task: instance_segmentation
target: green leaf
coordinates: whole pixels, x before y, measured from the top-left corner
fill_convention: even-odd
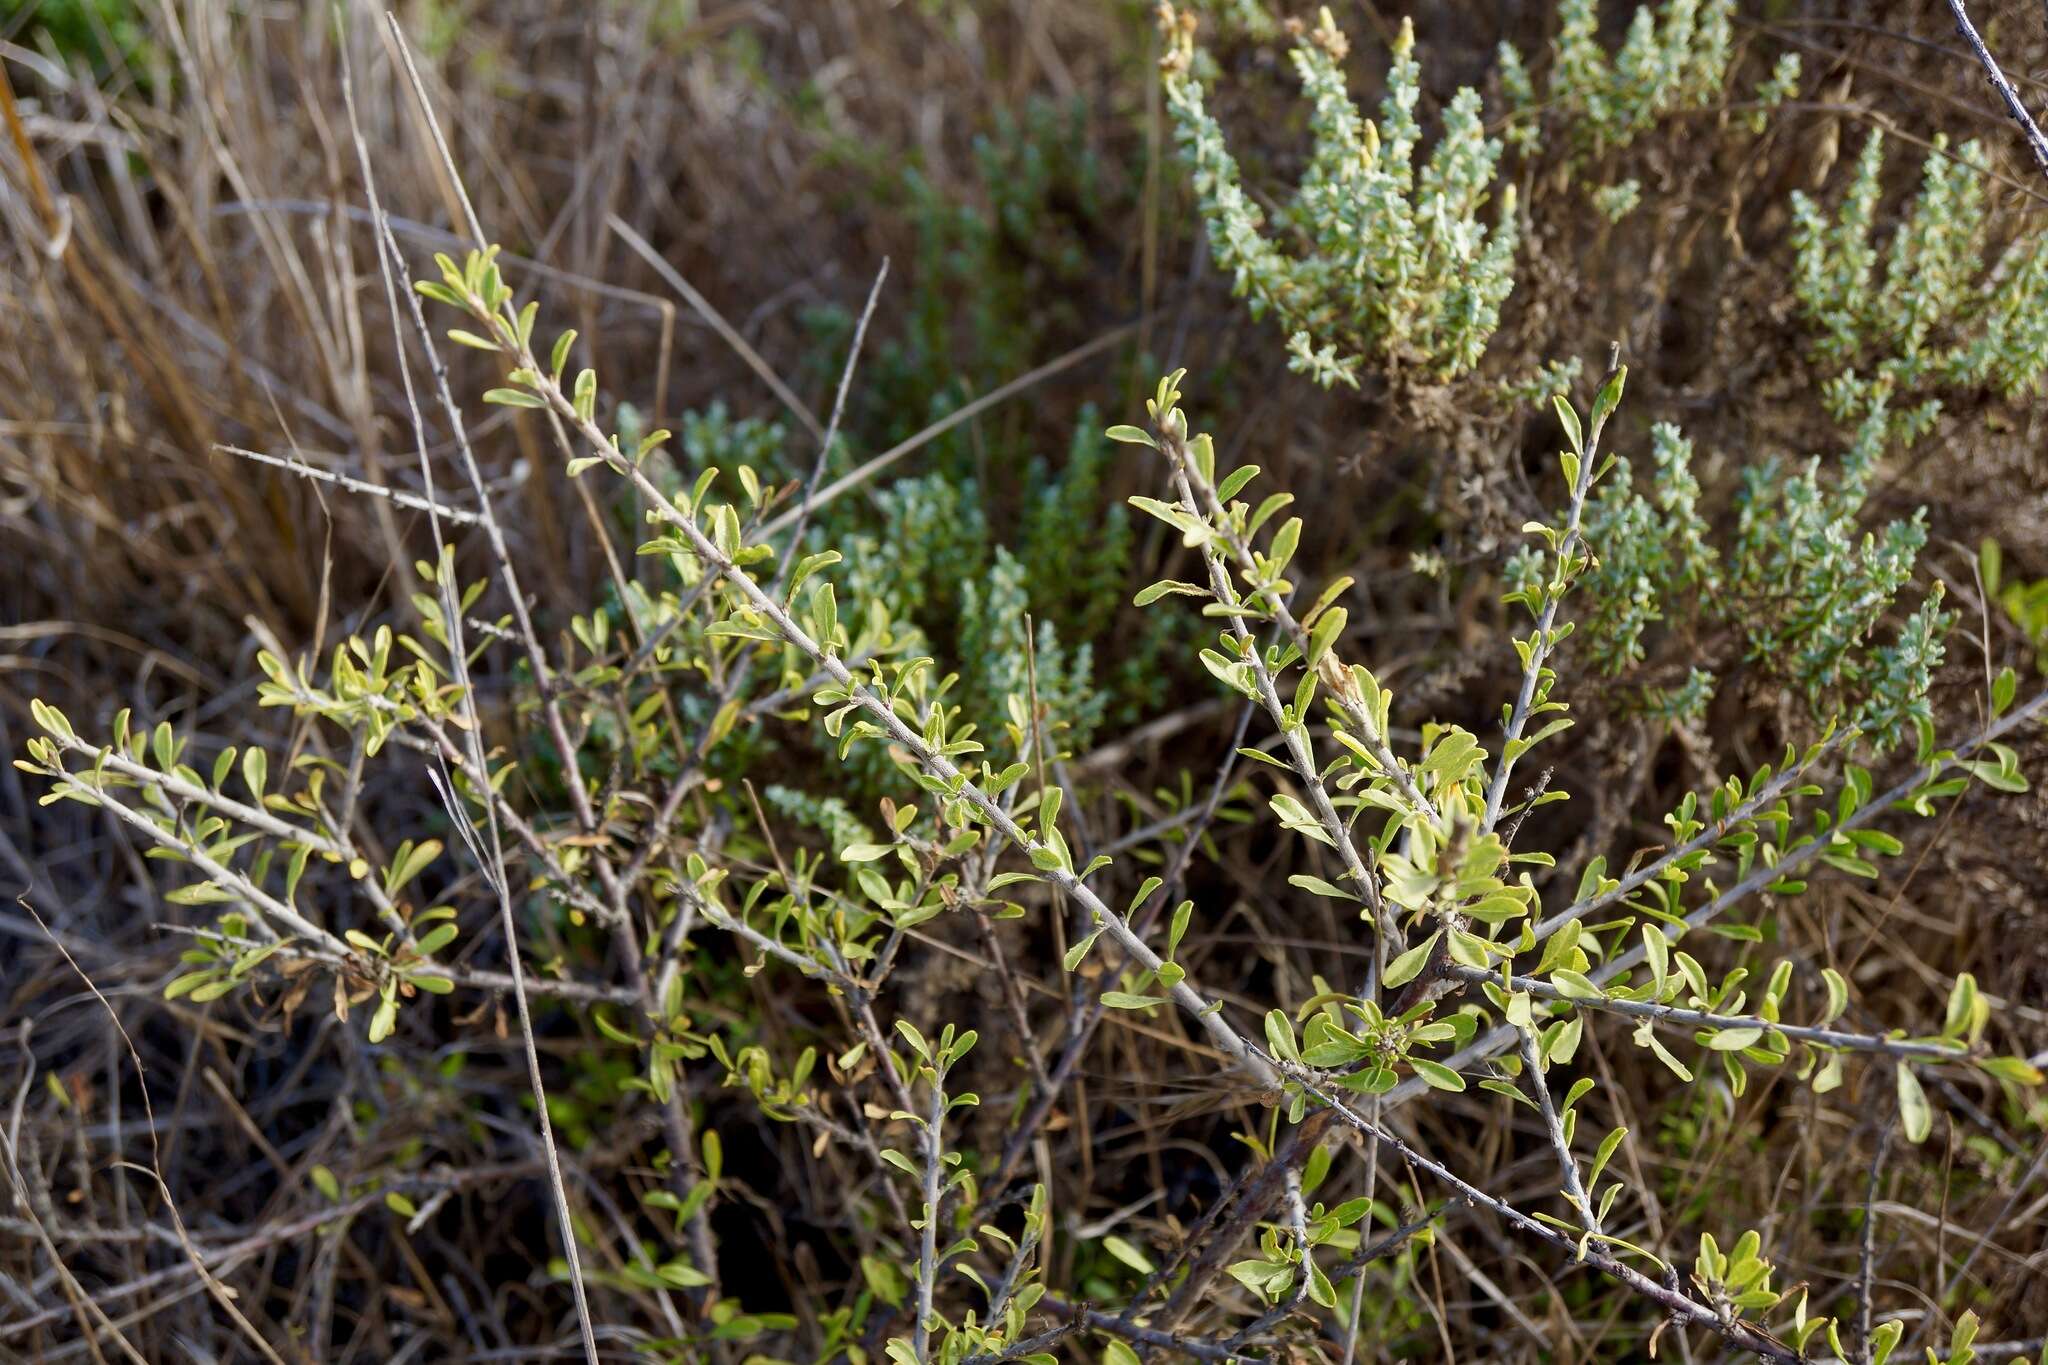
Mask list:
[[[1763,1037],[1764,1029],[1752,1027],[1724,1028],[1702,1036],[1698,1039],[1705,1047],[1717,1051],[1739,1051],[1754,1045]]]
[[[1646,1019],[1633,1036],[1638,1045],[1647,1047],[1656,1057],[1682,1081],[1689,1083],[1693,1080],[1693,1073],[1670,1052],[1651,1030]]]
[[[859,1262],[867,1285],[879,1299],[893,1307],[900,1307],[905,1295],[907,1284],[894,1265],[882,1257],[870,1255],[862,1255]]]
[[[401,845],[394,863],[387,876],[385,889],[387,894],[394,896],[430,865],[444,849],[440,840],[428,839],[416,845]]]
[[[723,1159],[722,1140],[716,1130],[708,1128],[702,1133],[700,1140],[700,1153],[708,1179],[715,1184],[722,1174]]]
[[[1629,1131],[1626,1127],[1617,1127],[1609,1132],[1599,1146],[1584,1182],[1585,1188],[1590,1191],[1597,1183],[1600,1175]]]
[[[394,1031],[397,1008],[395,998],[386,998],[381,1001],[372,1016],[368,1032],[368,1040],[373,1044],[381,1043]]]
[[[517,408],[537,409],[547,407],[545,400],[533,394],[517,389],[501,387],[487,390],[483,396],[483,401],[487,403]]]
[[[1118,991],[1103,992],[1101,1000],[1105,1007],[1116,1009],[1148,1009],[1164,1002],[1149,996]]]
[[[312,1182],[321,1195],[330,1202],[339,1202],[342,1196],[341,1186],[334,1172],[325,1165],[316,1164],[309,1172]]]
[[[1142,1274],[1151,1275],[1155,1270],[1155,1266],[1146,1256],[1128,1241],[1115,1235],[1105,1236],[1103,1243],[1104,1248],[1119,1261]]]
[[[1569,402],[1561,395],[1553,395],[1552,400],[1553,406],[1574,452],[1583,457],[1584,451],[1584,443],[1582,430],[1579,418]]]
[[[1234,470],[1222,480],[1217,489],[1218,501],[1226,504],[1254,478],[1260,473],[1260,467],[1253,465],[1243,465]]]
[[[1069,948],[1063,960],[1064,969],[1070,973],[1074,972],[1085,959],[1095,943],[1104,931],[1104,927],[1098,927]]]
[[[1292,1023],[1284,1011],[1276,1008],[1268,1011],[1264,1021],[1265,1035],[1270,1049],[1274,1055],[1284,1060],[1299,1061],[1299,1049],[1294,1035]]]
[[[1333,646],[1344,630],[1348,618],[1345,609],[1333,606],[1318,619],[1310,638],[1310,646],[1306,664],[1310,670],[1314,670]]]
[[[417,948],[422,956],[431,956],[452,942],[457,936],[459,931],[455,924],[445,922],[436,925],[418,939]]]
[[[1409,1057],[1409,1062],[1416,1072],[1431,1088],[1454,1092],[1466,1090],[1466,1083],[1463,1077],[1450,1068],[1439,1063],[1418,1057]]]
[[[214,979],[215,973],[211,967],[177,976],[165,986],[163,994],[166,1000],[174,1000],[193,993],[200,987]]]
[[[1270,543],[1267,555],[1270,572],[1276,575],[1284,571],[1297,549],[1302,529],[1302,520],[1297,516],[1286,521],[1275,533]]]
[[[2011,704],[2015,696],[2017,687],[2017,676],[2013,668],[2009,666],[2002,669],[1993,682],[1991,696],[1991,714],[1995,717],[2003,713]]]
[[[1597,393],[1591,411],[1591,423],[1597,431],[1618,406],[1624,389],[1627,372],[1627,366],[1618,366]]]
[[[1821,972],[1827,993],[1827,1003],[1825,1011],[1818,1023],[1823,1027],[1840,1017],[1847,1007],[1849,996],[1848,988],[1845,978],[1833,968],[1823,968]]]
[[[1556,969],[1550,975],[1550,981],[1567,999],[1597,1001],[1606,998],[1601,988],[1582,973],[1566,969]]]
[[[1129,444],[1143,445],[1154,449],[1158,448],[1157,443],[1150,434],[1137,427],[1125,424],[1109,426],[1104,435],[1112,441]]]
[[[1909,1064],[1900,1063],[1896,1068],[1898,1102],[1903,1130],[1909,1142],[1917,1144],[1930,1135],[1932,1124],[1932,1113],[1920,1083]]]
[[[2026,1060],[2016,1056],[1985,1057],[1978,1064],[1983,1071],[1997,1079],[2018,1085],[2037,1086],[2043,1083],[2043,1073]]]
[[[1382,984],[1389,989],[1403,985],[1412,980],[1420,973],[1442,932],[1441,930],[1431,934],[1425,940],[1400,954],[1389,964]]]
[[[1184,595],[1202,597],[1209,596],[1209,590],[1196,584],[1173,580],[1161,580],[1147,586],[1134,596],[1133,606],[1145,607],[1167,595]]]
[[[1645,922],[1641,927],[1646,959],[1652,971],[1652,977],[1660,996],[1669,971],[1669,946],[1668,939],[1656,924]]]

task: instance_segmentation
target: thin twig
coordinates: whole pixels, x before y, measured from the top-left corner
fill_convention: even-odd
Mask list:
[[[1895,1126],[1888,1121],[1882,1128],[1869,1173],[1864,1211],[1857,1283],[1858,1337],[1861,1365],[1869,1365],[1872,1358],[1873,1303],[1872,1286],[1875,1258],[1876,1200],[1886,1156]]]
[[[1585,1227],[1597,1235],[1602,1231],[1596,1210],[1581,1180],[1580,1172],[1544,1076],[1545,1060],[1534,1028],[1523,1028],[1521,1032],[1521,1051],[1524,1068],[1543,1120],[1547,1136],[1559,1164],[1565,1197],[1576,1209]]]
[[[481,866],[496,896],[543,1153],[546,1160],[587,1363],[597,1365],[598,1352],[581,1265],[577,1234],[552,1128],[524,978],[524,966],[503,855],[502,837],[495,806],[486,794],[483,801],[491,858]],[[444,367],[433,343],[395,237],[385,221],[354,101],[352,72],[348,70],[344,43],[344,88],[352,133],[372,212],[377,215],[380,268],[427,499],[436,502],[427,435],[401,329],[400,286],[445,407],[450,410],[459,436],[464,429],[448,389]],[[470,767],[487,778],[481,792],[492,791],[482,744],[482,726],[469,676],[461,613],[447,567],[447,550],[438,518],[430,515],[443,620],[449,642],[449,659],[465,715]],[[387,15],[392,35],[445,163],[453,165],[395,15]],[[473,232],[481,232],[458,179],[456,185]],[[450,818],[467,830],[460,808],[450,808]],[[580,793],[580,783],[572,779],[568,785]],[[483,502],[483,515],[489,517],[487,496]],[[483,493],[480,476],[474,478],[479,493]],[[516,602],[523,618],[524,601]],[[475,470],[473,454],[466,462]],[[544,685],[545,671],[536,678]]]
[[[1989,82],[2019,129],[2023,140],[2041,172],[2048,176],[2048,140],[2027,110],[2020,96],[2003,73],[1968,16],[1962,0],[1948,0],[1948,6],[1955,19],[1957,29],[1985,71]]]

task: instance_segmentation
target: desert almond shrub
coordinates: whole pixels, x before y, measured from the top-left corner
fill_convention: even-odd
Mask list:
[[[1901,884],[1939,818],[1968,798],[2028,793],[2019,753],[2048,699],[1988,665],[1974,724],[1937,713],[1933,690],[1955,620],[1940,585],[1914,590],[1929,532],[1917,512],[1870,525],[1883,461],[1932,429],[1935,391],[2032,386],[2034,250],[1986,256],[1978,151],[1929,164],[1876,279],[1877,138],[1870,138],[1837,215],[1797,199],[1794,291],[1844,455],[1744,463],[1723,508],[1676,423],[1629,434],[1625,367],[1578,386],[1570,357],[1539,375],[1537,515],[1488,566],[1502,588],[1483,645],[1510,683],[1477,712],[1398,699],[1357,620],[1362,584],[1318,572],[1302,549],[1342,508],[1296,513],[1284,478],[1221,454],[1175,369],[1114,426],[1083,416],[1060,474],[1032,464],[1030,510],[1005,544],[960,445],[849,516],[827,494],[868,318],[814,319],[845,353],[832,423],[805,436],[713,404],[660,431],[599,381],[589,339],[542,316],[532,282],[482,239],[418,279],[363,168],[415,452],[431,553],[407,567],[418,591],[316,654],[263,640],[251,695],[278,723],[237,746],[115,707],[104,728],[39,700],[17,768],[114,823],[162,865],[161,914],[189,946],[158,993],[172,1007],[327,1030],[388,1103],[338,1106],[334,1124],[389,1132],[374,1161],[305,1170],[316,1212],[254,1237],[265,1248],[364,1221],[407,1250],[470,1185],[512,1178],[546,1187],[552,1257],[474,1251],[565,1328],[543,1351],[675,1361],[1420,1358],[1449,1345],[1443,1266],[1471,1284],[1494,1356],[1547,1359],[1560,1321],[1602,1359],[1722,1351],[1781,1361],[1973,1360],[1979,1319],[1945,1262],[1924,1285],[1871,1283],[1877,1178],[1815,1210],[1751,1221],[1673,1175],[1719,1131],[1749,1142],[1767,1095],[1934,1170],[1963,1152],[1993,1202],[2034,1170],[1998,1139],[2041,1124],[2040,1074],[2005,1003],[1944,961],[1916,993],[1790,933],[1823,882]],[[1346,91],[1349,43],[1329,14],[1282,28],[1250,2],[1226,8],[1263,41],[1286,36],[1315,146],[1274,236],[1207,104],[1221,76],[1186,15],[1168,8],[1161,91],[1214,259],[1287,332],[1289,365],[1328,388],[1370,373],[1445,385],[1479,368],[1514,290],[1526,210],[1500,169],[1554,132],[1571,176],[1727,91],[1732,4],[1665,0],[1606,49],[1592,4],[1564,4],[1542,91],[1512,48],[1499,57],[1511,121],[1496,131],[1470,90],[1451,98],[1425,151],[1413,28],[1399,27],[1377,122]],[[1661,732],[1695,732],[1738,667],[1801,704],[1798,740],[1654,813],[1661,845],[1586,852],[1554,818],[1598,738],[1587,696]],[[974,316],[975,335],[1014,369],[1032,288],[1085,276],[1083,240],[1040,235],[1025,188],[1093,183],[1051,118],[1040,139],[995,145],[999,231],[917,191],[940,281],[994,275],[1004,232],[1039,254]],[[512,525],[473,448],[488,420],[527,435],[638,553],[550,636]],[[1149,790],[1132,750],[1173,718],[1141,664],[1176,653],[1238,725],[1222,764]],[[1531,1322],[1457,1247],[1469,1218],[1554,1276],[1555,1322]],[[916,345],[880,359],[887,392],[948,405],[943,290],[924,285]],[[1196,1157],[1135,1190],[1087,1157],[1163,1128]],[[1275,872],[1261,953],[1231,951],[1246,847]],[[257,1354],[280,1359],[220,1282],[236,1261],[202,1230],[189,1264]],[[1993,546],[1980,559],[1987,592],[2035,641],[2042,585],[2004,579]],[[1813,1227],[1857,1274],[1789,1272],[1777,1247]],[[517,1057],[524,1094],[479,1094],[464,1069],[496,1046]],[[30,1197],[12,1231],[119,1239]],[[531,1148],[531,1161],[463,1166],[454,1133]],[[1632,179],[1588,190],[1588,212],[1628,219],[1646,194]],[[1658,1090],[1657,1131],[1629,1131],[1630,1087]],[[1800,67],[1778,60],[1753,113],[1788,99]],[[1058,1169],[1047,1138],[1080,1128],[1082,1160]],[[70,1304],[87,1335],[120,1336],[79,1294]],[[1097,662],[1141,611],[1116,679]],[[764,1256],[752,1220],[774,1224],[790,1254]],[[329,1286],[347,1233],[313,1254]],[[1139,563],[1171,573],[1122,599]],[[1104,828],[1113,786],[1133,829]]]
[[[1137,600],[1170,611],[1184,598],[1220,629],[1200,662],[1270,724],[1279,744],[1241,750],[1274,776],[1265,818],[1322,851],[1330,876],[1295,874],[1293,888],[1355,917],[1370,965],[1254,1005],[1209,990],[1183,953],[1203,908],[1182,894],[1198,842],[1136,886],[1069,810],[1061,741],[1022,682],[1000,736],[963,722],[931,657],[900,657],[877,614],[838,599],[836,550],[786,557],[758,529],[778,498],[749,465],[707,468],[679,494],[650,475],[668,433],[627,441],[600,426],[598,376],[576,368],[573,331],[547,341],[490,250],[415,285],[420,298],[461,315],[447,340],[495,356],[505,369],[484,402],[558,421],[573,443],[569,475],[623,480],[642,498],[666,586],[629,617],[627,642],[582,630],[587,660],[550,661],[519,611],[497,624],[469,619],[487,581],[465,581],[452,546],[420,568],[419,628],[348,638],[325,664],[263,653],[260,699],[320,727],[344,762],[250,747],[197,760],[168,725],[89,738],[45,704],[23,766],[51,782],[51,797],[102,806],[188,873],[166,900],[221,908],[165,994],[197,1001],[282,988],[287,1007],[328,1008],[374,1043],[430,1023],[430,1000],[456,992],[509,991],[518,1003],[545,1148],[554,1149],[531,1019],[538,1002],[559,1003],[636,1061],[617,1089],[664,1114],[667,1177],[641,1196],[663,1233],[617,1270],[586,1269],[569,1234],[559,1272],[577,1288],[604,1275],[688,1293],[706,1306],[700,1336],[650,1350],[686,1356],[719,1340],[775,1352],[796,1318],[747,1310],[745,1286],[723,1281],[710,1211],[723,1186],[724,1141],[695,1118],[693,1087],[715,1078],[872,1168],[864,1200],[879,1219],[854,1300],[814,1310],[824,1349],[845,1348],[882,1313],[889,1359],[1045,1358],[1067,1336],[1096,1336],[1112,1359],[1157,1346],[1218,1359],[1295,1332],[1319,1311],[1355,1320],[1366,1267],[1399,1253],[1454,1204],[1488,1209],[1533,1244],[1610,1276],[1655,1314],[1773,1360],[1847,1354],[1840,1319],[1777,1280],[1758,1228],[1703,1227],[1696,1252],[1642,1243],[1623,1129],[1578,1131],[1599,1090],[1581,1055],[1596,1031],[1646,1051],[1681,1081],[1743,1093],[1757,1073],[1781,1070],[1825,1096],[1855,1067],[1888,1071],[1901,1135],[1917,1144],[1936,1122],[1923,1074],[1973,1075],[2012,1095],[2042,1079],[2026,1061],[1986,1050],[1993,1004],[1961,974],[1933,1035],[1846,1026],[1852,983],[1769,952],[1764,905],[1800,894],[1816,869],[1870,876],[1903,845],[1873,822],[1896,808],[1925,814],[1972,782],[2024,791],[2007,735],[2048,708],[2048,692],[2016,705],[2010,671],[1994,687],[1994,719],[1980,733],[1944,742],[1911,706],[1874,735],[1841,728],[1673,809],[1667,849],[1619,870],[1593,859],[1570,897],[1545,901],[1529,874],[1555,858],[1516,839],[1530,810],[1569,795],[1529,776],[1530,756],[1569,742],[1571,719],[1554,664],[1588,573],[1587,508],[1618,464],[1603,447],[1627,374],[1615,367],[1584,409],[1556,399],[1562,513],[1536,524],[1514,574],[1520,682],[1490,740],[1448,723],[1398,743],[1388,688],[1345,652],[1344,588],[1289,578],[1302,522],[1191,428],[1174,374],[1112,439],[1155,453],[1164,496],[1131,501],[1178,534],[1201,573],[1153,583]],[[1271,1198],[1243,1190],[1216,1233],[1243,1244],[1226,1265],[1105,1241],[1145,1282],[1126,1305],[1066,1299],[1049,1280],[1045,1245],[1058,1214],[1043,1183],[1021,1188],[1023,1146],[1100,1017],[1156,1020],[1178,1010],[1217,1060],[1206,1086],[1254,1089]],[[960,1082],[984,1042],[975,1026],[907,1011],[890,984],[935,918],[1067,915],[1077,1002],[1063,1054],[1031,1063],[1004,1148],[974,1144],[979,1096]],[[812,715],[841,755],[879,748],[918,795],[883,803],[879,836],[819,853],[783,847],[753,806],[768,866],[733,843],[723,858],[690,802],[754,675],[777,685],[756,707]],[[1521,1208],[1398,1134],[1400,1107],[1471,1086],[1498,1093],[1542,1125],[1555,1163],[1548,1199]],[[525,649],[570,823],[551,827],[509,796],[514,766],[490,750],[469,671],[486,648]],[[792,1054],[720,1023],[712,962],[738,953],[754,972],[823,982],[841,1021]],[[611,937],[617,975],[596,979],[527,967],[514,952],[504,977],[464,965],[463,934],[506,933],[539,908]],[[368,764],[421,766],[439,788],[456,841],[363,830],[354,807]],[[574,762],[601,714],[624,717],[637,771],[673,768],[652,786]],[[1222,1269],[1244,1304],[1200,1337],[1174,1329],[1192,1288]],[[697,674],[729,698],[694,734],[659,721],[676,678]],[[1919,738],[1905,778],[1883,791],[1853,757],[1870,738],[1892,740],[1904,720]],[[1374,1169],[1404,1167],[1433,1186],[1422,1216],[1404,1221],[1374,1193]],[[1699,944],[1721,936],[1751,947],[1713,971]],[[985,990],[1019,993],[998,949]],[[1872,1358],[1888,1356],[1904,1326],[1872,1329]],[[512,560],[497,552],[485,572],[516,582]],[[577,1221],[557,1166],[562,1226]],[[1967,1358],[1969,1317],[1946,1358]]]

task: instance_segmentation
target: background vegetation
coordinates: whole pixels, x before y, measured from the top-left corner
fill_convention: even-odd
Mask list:
[[[194,1360],[1169,1358],[1568,1360],[2033,1356],[2048,1330],[2048,965],[2040,697],[2048,668],[2048,470],[2041,451],[2048,188],[1940,4],[1358,5],[1287,15],[1241,0],[1158,10],[1132,3],[404,3],[395,8],[42,2],[0,17],[9,138],[0,160],[0,748],[0,867],[20,899],[0,908],[0,1358]],[[2031,104],[2048,57],[2039,8],[2006,3],[1974,17]],[[1714,1015],[1639,1031],[1591,981],[1633,951],[1639,998]],[[933,752],[966,739],[978,791],[932,791]],[[900,701],[901,734],[860,701],[824,653]],[[1489,1060],[1458,1049],[1518,1016],[1537,1036]],[[1525,923],[1547,927],[1497,999],[1486,991]],[[1682,939],[1675,922],[1741,884],[1726,916]]]

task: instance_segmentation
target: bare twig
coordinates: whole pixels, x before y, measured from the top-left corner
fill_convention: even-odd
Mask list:
[[[2003,73],[1968,16],[1962,0],[1948,0],[1948,6],[1955,19],[1957,31],[1969,46],[1986,73],[1987,79],[2019,129],[2022,138],[2041,172],[2048,176],[2048,139],[2027,110],[2020,96]]]

